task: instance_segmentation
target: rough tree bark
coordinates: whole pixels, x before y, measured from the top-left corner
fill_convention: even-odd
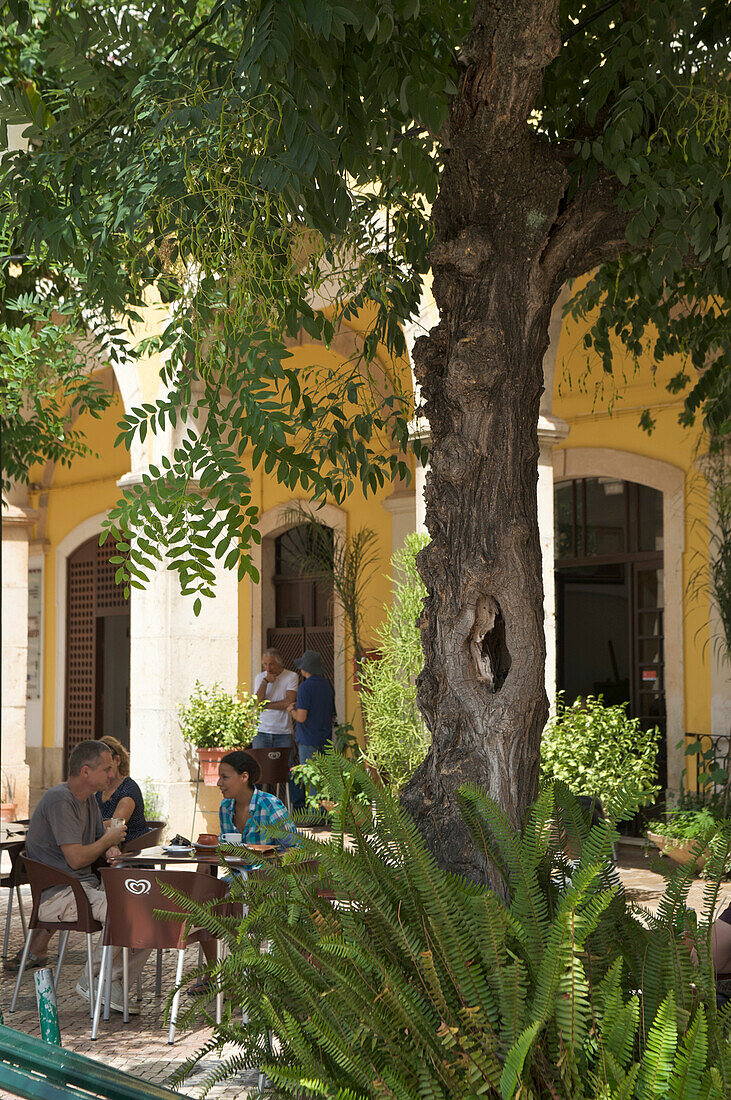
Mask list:
[[[426,485],[426,524],[432,539],[417,563],[428,590],[421,627],[426,667],[419,680],[419,703],[433,739],[429,755],[404,791],[404,802],[441,863],[457,872],[488,881],[491,873],[460,824],[452,795],[463,782],[478,782],[518,821],[537,792],[541,732],[547,716],[540,543],[537,520],[538,415],[551,309],[565,280],[615,253],[623,239],[624,222],[617,211],[615,185],[601,179],[567,199],[571,151],[546,141],[527,125],[546,69],[561,48],[557,0],[479,0],[462,57],[465,66],[448,125],[447,162],[433,216],[435,239],[431,257],[440,324],[415,344],[414,362],[431,431],[430,468]]]

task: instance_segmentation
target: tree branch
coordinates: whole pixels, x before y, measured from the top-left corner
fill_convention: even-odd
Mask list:
[[[564,45],[573,37],[599,18],[606,12],[619,3],[619,0],[609,0],[609,2],[602,5],[599,9],[582,21],[573,27],[564,35],[563,40]]]
[[[580,275],[631,247],[624,234],[632,213],[619,210],[619,197],[623,187],[614,176],[605,175],[594,181],[588,188],[580,188],[558,217],[539,260],[541,275],[554,287],[559,287],[569,279]]]

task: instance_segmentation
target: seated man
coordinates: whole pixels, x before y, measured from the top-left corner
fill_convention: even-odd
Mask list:
[[[28,858],[75,876],[89,899],[94,917],[102,923],[106,917],[106,898],[99,880],[91,865],[104,854],[110,860],[120,855],[118,845],[125,839],[127,824],[104,829],[101,813],[95,794],[107,786],[114,771],[112,756],[108,746],[102,742],[88,741],[77,745],[70,755],[68,780],[48,790],[41,799],[31,819],[27,834],[25,849]],[[75,920],[78,914],[72,888],[61,886],[44,892],[39,912],[39,919],[53,921]],[[47,949],[51,934],[42,928],[33,933],[26,967],[47,966]],[[113,961],[110,1007],[122,1012],[122,949],[116,949]],[[129,958],[130,981],[136,979],[150,951],[132,951]],[[77,984],[77,992],[88,999],[88,973]],[[20,955],[6,963],[6,969],[19,969]],[[100,950],[98,946],[94,970],[98,969]],[[129,1012],[137,1011],[130,1005]]]

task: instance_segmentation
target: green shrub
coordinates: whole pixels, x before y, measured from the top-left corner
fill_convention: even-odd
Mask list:
[[[347,725],[337,727],[333,732],[332,743],[324,746],[322,751],[311,756],[306,763],[297,765],[291,769],[291,776],[294,781],[305,786],[305,798],[307,812],[318,811],[323,800],[338,804],[344,795],[341,772],[329,768],[323,758],[349,751],[353,759],[360,758],[361,752],[357,741],[351,732],[353,726]],[[365,806],[369,806],[367,793],[357,784],[349,789],[349,797]]]
[[[393,599],[378,633],[377,658],[360,665],[359,679],[366,738],[364,756],[396,789],[403,785],[426,755],[430,742],[430,737],[417,706],[415,680],[423,665],[423,655],[417,623],[427,590],[418,576],[415,561],[416,554],[428,542],[425,535],[412,534],[392,557],[393,579]]]
[[[704,837],[711,837],[718,827],[719,821],[708,808],[693,810],[671,810],[661,819],[657,819],[647,824],[648,831],[658,835],[681,840],[692,840]]]
[[[543,778],[563,780],[574,793],[600,797],[605,809],[611,811],[619,792],[633,791],[638,805],[649,803],[660,788],[656,784],[656,760],[659,735],[657,728],[644,732],[638,719],[627,718],[626,704],[605,706],[602,697],[587,696],[568,706],[559,692],[556,714],[544,729],[541,748],[541,765]]]
[[[249,743],[257,733],[259,716],[265,706],[256,696],[244,691],[240,696],[225,691],[219,682],[207,688],[197,680],[194,690],[186,703],[179,706],[178,710],[181,733],[185,740],[199,748],[238,748]]]
[[[162,819],[162,800],[159,792],[150,777],[146,777],[140,782],[140,786],[143,797],[144,813],[146,821],[156,821]]]
[[[222,1058],[206,1081],[211,1084],[244,1069],[263,1069],[277,1097],[340,1100],[595,1100],[720,1100],[731,1095],[731,1012],[718,1012],[709,953],[709,921],[719,888],[709,883],[700,924],[684,909],[693,869],[678,868],[655,915],[635,915],[608,869],[616,822],[592,826],[564,784],[548,784],[530,811],[524,830],[518,832],[494,803],[475,787],[460,790],[459,808],[477,846],[502,871],[502,893],[441,870],[394,794],[375,785],[358,763],[333,755],[323,759],[346,794],[340,826],[349,825],[353,843],[346,847],[339,832],[327,843],[308,838],[256,877],[232,882],[232,897],[250,907],[244,920],[216,915],[178,895],[176,901],[199,924],[225,939],[231,954],[205,969],[226,992],[225,1018],[208,1043],[178,1074],[180,1080],[214,1050]],[[359,784],[377,809],[378,832],[365,836],[348,810],[347,788]],[[558,815],[580,860],[570,869],[552,826]],[[718,867],[731,848],[731,822],[716,837],[712,859]],[[634,799],[617,797],[614,805],[626,813]],[[187,1010],[186,1020],[206,1010],[195,1004]],[[693,968],[690,948],[695,947],[700,963]]]

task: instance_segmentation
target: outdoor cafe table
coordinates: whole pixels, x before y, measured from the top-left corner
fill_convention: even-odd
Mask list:
[[[221,853],[216,848],[207,851],[195,850],[188,852],[167,852],[160,846],[146,849],[127,855],[123,854],[111,862],[112,866],[122,865],[130,867],[156,867],[163,868],[167,866],[188,867],[194,869],[198,866],[207,869],[212,873],[216,873],[216,869],[221,866],[221,855],[226,865],[232,868],[244,868],[259,864],[271,857],[252,850],[250,858]]]

